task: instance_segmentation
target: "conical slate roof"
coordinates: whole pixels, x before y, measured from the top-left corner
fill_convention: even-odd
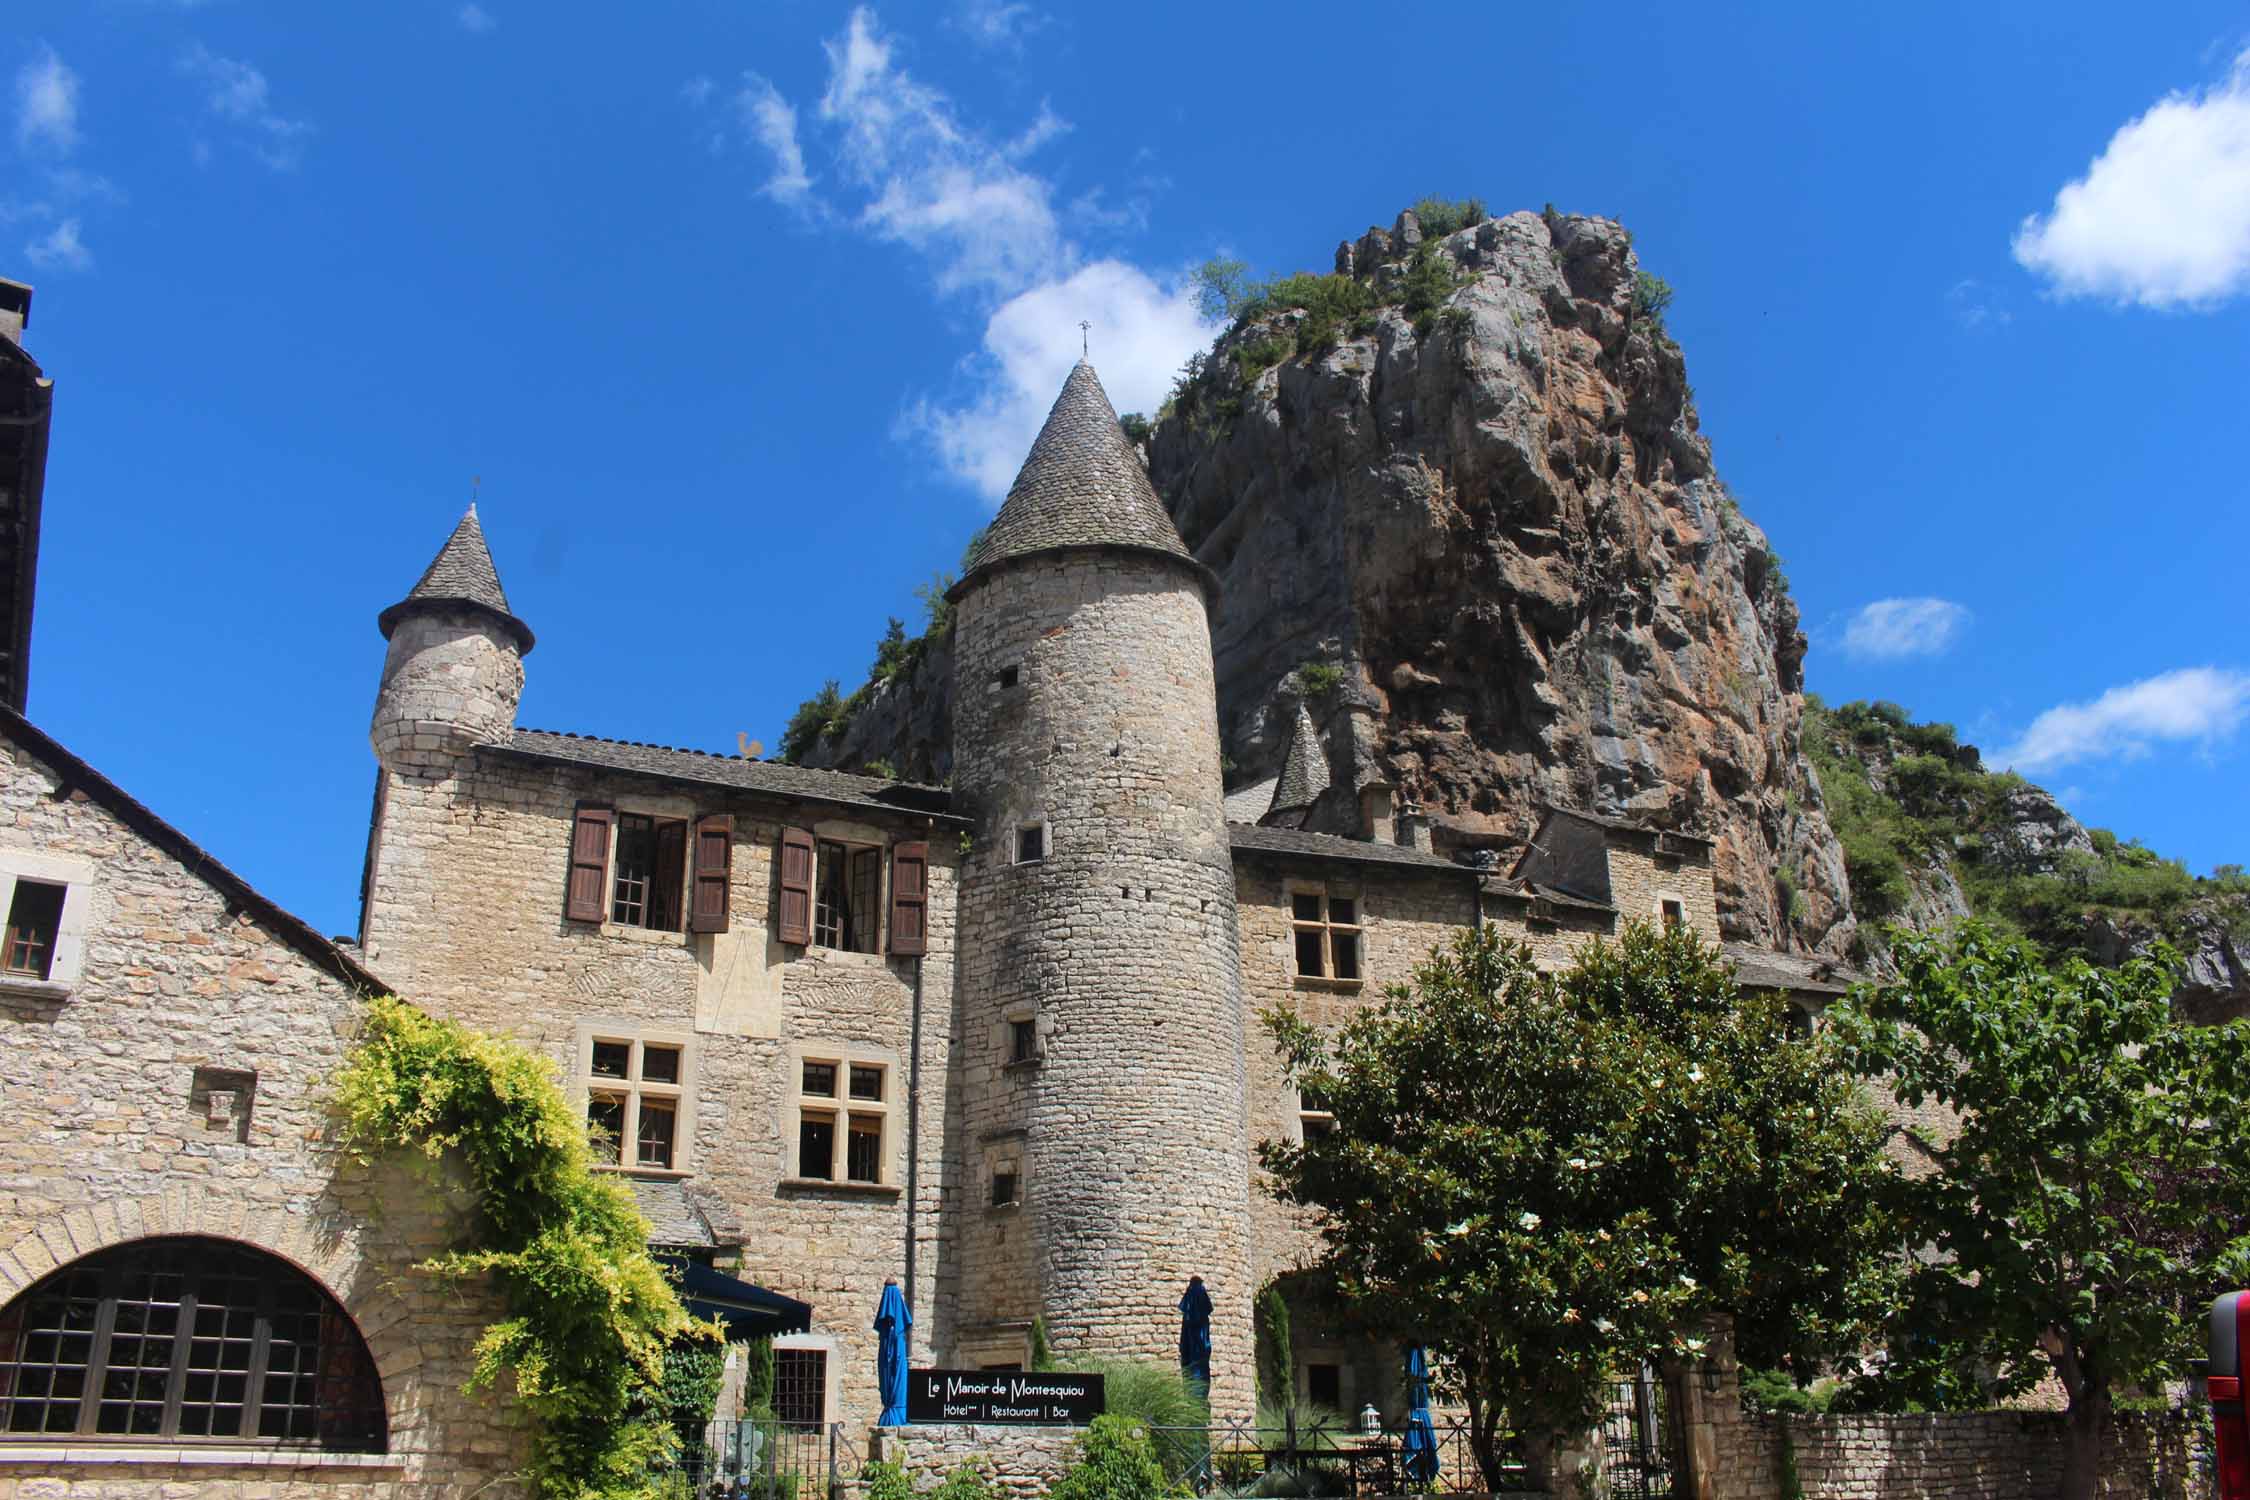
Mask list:
[[[465,605],[492,615],[516,637],[520,652],[529,653],[535,641],[532,632],[511,610],[499,580],[473,504],[410,593],[378,615],[379,628],[387,639],[403,617],[424,605]]]
[[[1167,554],[1186,562],[1213,591],[1216,577],[1194,559],[1150,483],[1144,467],[1120,428],[1115,412],[1092,367],[1082,360],[1073,368],[997,516],[973,544],[961,580],[951,593],[956,598],[980,575],[1009,560],[1061,549],[1113,547]]]
[[[1331,768],[1309,713],[1300,703],[1292,737],[1268,814],[1310,808],[1331,785]]]

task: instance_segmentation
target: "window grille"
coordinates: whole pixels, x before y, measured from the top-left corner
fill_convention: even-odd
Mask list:
[[[781,1423],[793,1425],[818,1425],[826,1422],[826,1391],[827,1353],[818,1349],[780,1348],[775,1350],[774,1411]]]
[[[1361,935],[1356,898],[1317,891],[1298,891],[1291,894],[1291,910],[1298,977],[1356,983],[1361,980]]]

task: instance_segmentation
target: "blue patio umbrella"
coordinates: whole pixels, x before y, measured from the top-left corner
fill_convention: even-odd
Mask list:
[[[1419,1488],[1428,1489],[1434,1486],[1439,1466],[1436,1438],[1430,1406],[1429,1371],[1423,1347],[1417,1344],[1408,1346],[1406,1365],[1410,1409],[1405,1433],[1401,1445],[1403,1469],[1408,1480]]]
[[[1209,1385],[1212,1347],[1210,1321],[1213,1305],[1212,1300],[1200,1276],[1192,1276],[1178,1305],[1182,1318],[1179,1346],[1179,1360],[1183,1374]]]
[[[883,1427],[899,1427],[907,1424],[908,1354],[908,1331],[914,1319],[895,1280],[887,1279],[873,1326],[878,1335],[878,1385],[884,1402],[877,1424]]]

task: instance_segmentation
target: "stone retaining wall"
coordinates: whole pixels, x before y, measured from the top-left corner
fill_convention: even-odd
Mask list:
[[[952,1425],[878,1429],[869,1436],[869,1459],[900,1463],[917,1492],[932,1490],[956,1469],[972,1465],[982,1468],[1000,1492],[1014,1500],[1033,1500],[1045,1494],[1073,1460],[1073,1450],[1085,1429],[1076,1427],[1027,1427],[988,1425]]]

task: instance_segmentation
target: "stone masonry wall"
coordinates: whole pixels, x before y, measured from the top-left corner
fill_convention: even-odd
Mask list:
[[[370,732],[377,756],[388,761],[458,752],[473,743],[505,736],[512,724],[523,686],[524,666],[514,642],[491,617],[469,609],[423,604],[398,620],[389,639],[380,694]]]
[[[355,1168],[330,1146],[326,1086],[357,1029],[360,999],[160,849],[17,747],[0,745],[0,852],[78,863],[93,887],[81,973],[67,997],[0,994],[0,1086],[13,1107],[0,1113],[0,1301],[10,1300],[59,1267],[98,1250],[152,1236],[208,1236],[248,1244],[295,1264],[330,1292],[359,1325],[381,1378],[390,1429],[387,1455],[334,1455],[82,1444],[0,1447],[0,1494],[88,1500],[183,1494],[275,1500],[347,1490],[398,1498],[470,1495],[519,1465],[524,1436],[505,1404],[461,1396],[477,1334],[501,1310],[493,1293],[432,1283],[412,1268],[454,1242],[459,1226],[428,1193],[385,1171]],[[215,1120],[194,1076],[201,1066],[255,1071],[247,1112]]]
[[[943,1115],[951,1039],[957,837],[922,818],[802,804],[585,768],[532,764],[483,750],[436,772],[388,770],[370,888],[367,961],[429,1008],[544,1049],[583,1100],[583,1055],[590,1031],[679,1042],[687,1048],[677,1171],[637,1176],[683,1178],[723,1199],[747,1231],[740,1275],[814,1306],[812,1345],[828,1350],[829,1418],[863,1434],[878,1412],[872,1316],[887,1276],[908,1287],[908,1242],[913,1239],[913,1363],[929,1364],[940,1333],[934,1298],[948,1160]],[[572,819],[581,800],[681,819],[724,810],[735,815],[728,932],[692,934],[564,919]],[[920,961],[921,1020],[916,1024],[916,960],[782,944],[777,939],[777,846],[784,824],[865,846],[929,839],[928,956]],[[798,1085],[806,1056],[884,1067],[884,1167],[877,1185],[808,1180],[796,1172]]]
[[[1020,1133],[1025,1207],[1018,1221],[963,1218],[954,1267],[964,1335],[1044,1311],[1058,1360],[1088,1355],[1175,1359],[1181,1295],[1191,1275],[1202,1275],[1214,1300],[1212,1401],[1219,1412],[1248,1414],[1252,1392],[1247,1119],[1234,880],[1225,830],[1209,633],[1200,586],[1178,562],[1139,555],[1079,553],[1038,558],[982,576],[959,602],[956,620],[956,804],[975,821],[975,850],[963,879],[959,1136],[966,1155]],[[996,1069],[994,1043],[1018,1017],[1037,1020],[1044,1050],[1036,1069]],[[1016,862],[1018,830],[1036,824],[1047,833],[1043,859]]]
[[[870,1449],[870,1457],[899,1463],[917,1492],[933,1491],[948,1475],[964,1467],[978,1468],[1009,1500],[1040,1500],[1073,1462],[1083,1429],[1072,1427],[1019,1427],[991,1425],[913,1426],[880,1431]]]

